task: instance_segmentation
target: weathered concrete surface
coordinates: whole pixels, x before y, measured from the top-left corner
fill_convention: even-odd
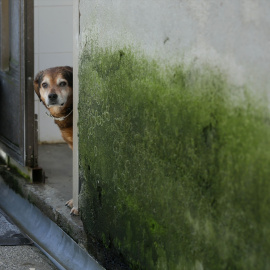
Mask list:
[[[33,269],[40,270],[55,270],[57,269],[53,264],[37,247],[33,246],[0,246],[0,270],[35,270]]]
[[[269,51],[270,37],[269,16],[270,4],[268,0],[255,1],[249,0],[231,0],[227,1],[217,0],[204,0],[200,1],[192,0],[183,1],[173,0],[164,1],[158,0],[146,1],[142,0],[132,1],[118,0],[114,1],[98,0],[80,1],[80,28],[82,39],[81,45],[84,46],[89,38],[89,34],[92,38],[95,31],[105,46],[113,44],[117,49],[130,44],[140,47],[149,55],[176,63],[184,59],[187,63],[207,63],[222,70],[229,75],[231,80],[239,84],[245,83],[258,86],[262,92],[270,84],[269,70],[270,55]]]
[[[66,143],[62,144],[45,144],[39,145],[38,150],[39,165],[45,172],[46,181],[46,185],[55,189],[61,192],[61,196],[65,201],[72,199],[72,157],[73,153]]]
[[[47,270],[51,270],[57,269],[49,259],[36,247],[30,239],[25,236],[25,233],[20,230],[4,212],[0,208],[0,236],[1,234],[0,243],[0,270],[18,270],[16,269],[25,270],[34,269]]]
[[[30,184],[26,182],[26,180],[16,174],[6,166],[0,166],[0,174],[8,185],[12,188],[18,193],[22,196],[27,199],[36,206],[46,215],[77,242],[82,246],[85,246],[86,242],[86,237],[80,217],[76,216],[70,216],[70,210],[65,205],[67,198],[71,198],[69,194],[68,196],[64,193],[67,188],[63,187],[61,191],[61,183],[59,182],[55,184],[60,189],[56,189],[54,184],[51,186],[47,184]],[[51,163],[54,167],[56,162],[51,155]],[[62,170],[68,170],[71,168],[62,168]],[[52,181],[54,181],[53,178],[48,178]],[[64,185],[62,182],[62,186]]]
[[[269,147],[269,112],[265,103],[269,94],[269,25],[270,1],[220,1],[210,0],[128,1],[80,0],[80,14],[81,56],[79,66],[79,154],[80,176],[83,182],[81,212],[88,235],[101,239],[108,248],[115,247],[129,262],[133,269],[266,269],[270,264],[267,255],[269,251],[269,231],[268,191],[269,181],[269,156],[266,151]]]

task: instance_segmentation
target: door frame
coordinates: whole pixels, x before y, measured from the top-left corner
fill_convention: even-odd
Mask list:
[[[34,68],[34,0],[19,0],[18,6],[20,15],[19,22],[19,39],[20,45],[19,66],[19,74],[16,74],[19,81],[20,90],[18,92],[20,96],[19,126],[16,128],[21,135],[19,145],[16,145],[2,137],[0,139],[0,153],[7,163],[16,167],[23,173],[28,175],[31,181],[44,181],[44,175],[41,168],[38,167],[38,151],[37,128],[37,121],[34,110],[34,90],[33,86]],[[1,28],[5,27],[11,29],[10,25],[12,22],[12,16],[10,12],[12,4],[10,0],[0,0],[1,12],[7,14],[8,19],[5,17],[5,21],[1,21]],[[12,68],[13,63],[10,60],[10,55],[5,55],[5,65],[2,65],[1,76],[2,80],[8,80],[13,79],[12,73],[8,73]],[[9,43],[11,32],[6,30],[7,31],[1,31],[1,40],[5,40]],[[1,47],[1,53],[9,53],[9,49]],[[12,121],[12,117],[10,117],[10,121]],[[8,115],[3,116],[8,118]]]
[[[78,76],[79,58],[79,51],[80,29],[80,12],[79,8],[80,0],[74,0],[73,5],[73,206],[79,210],[79,198],[78,200],[80,190],[79,179],[79,159],[78,154],[79,156],[78,143],[78,118],[79,120],[78,112],[79,90],[79,80]]]

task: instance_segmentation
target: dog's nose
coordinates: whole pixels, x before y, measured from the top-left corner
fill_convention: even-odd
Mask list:
[[[58,96],[56,95],[58,94],[53,93],[48,95],[49,100],[52,100],[50,101],[56,100]]]

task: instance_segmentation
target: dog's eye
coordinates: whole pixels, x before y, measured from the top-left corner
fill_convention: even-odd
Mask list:
[[[43,83],[42,86],[43,88],[47,88],[48,86],[48,84],[47,83]]]
[[[66,86],[66,82],[60,82],[59,86],[60,85],[62,87]]]

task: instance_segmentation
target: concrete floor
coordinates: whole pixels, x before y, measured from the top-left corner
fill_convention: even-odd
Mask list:
[[[0,270],[27,270],[32,269],[47,270],[56,270],[57,268],[53,264],[33,243],[24,233],[22,235],[22,232],[12,221],[0,208]]]
[[[33,246],[0,246],[0,270],[54,270],[58,270],[53,264],[37,247]]]
[[[66,201],[72,198],[72,151],[67,144],[41,144],[38,149],[39,166],[44,170],[46,179],[45,180],[45,184],[55,189],[60,192],[61,192],[62,196]]]

